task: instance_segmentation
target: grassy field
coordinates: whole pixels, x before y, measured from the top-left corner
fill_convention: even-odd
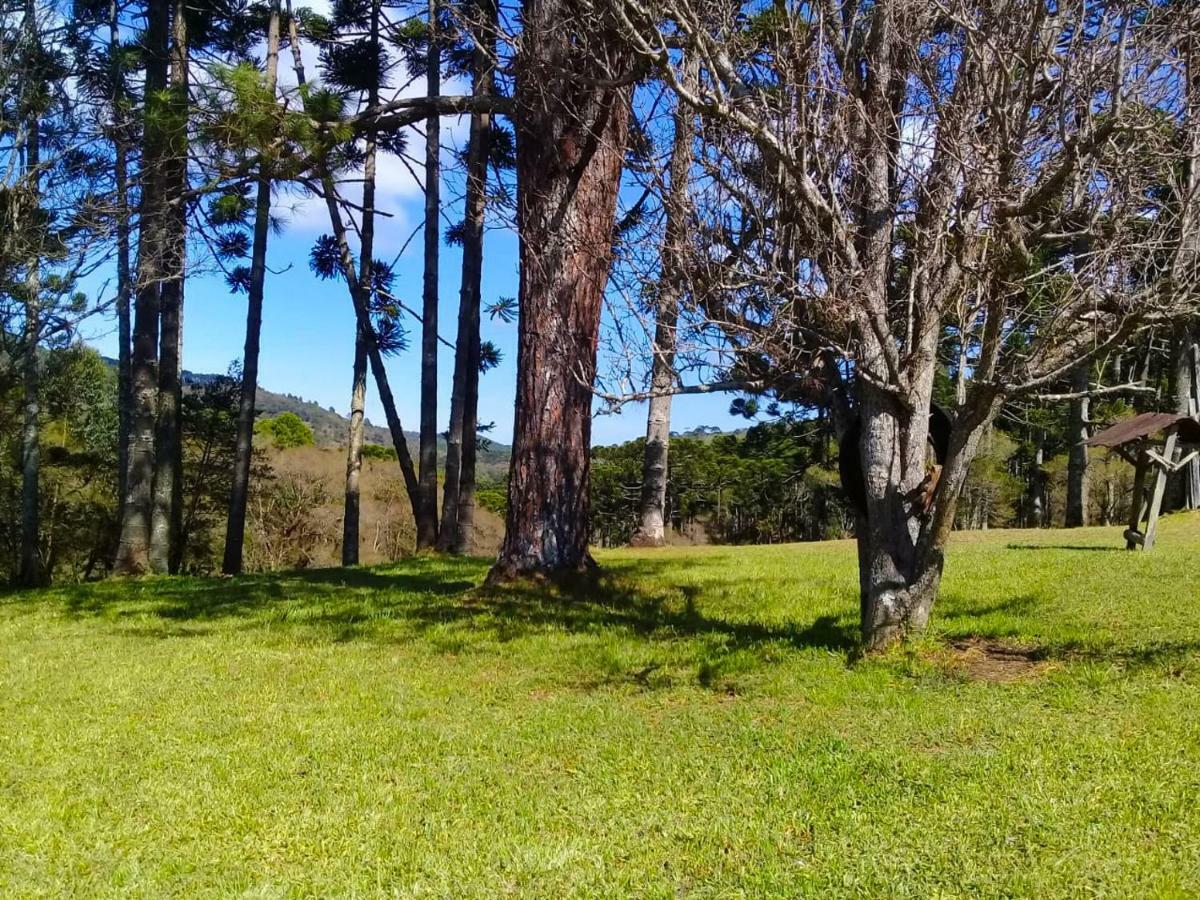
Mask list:
[[[528,591],[481,595],[482,561],[416,560],[392,567],[227,580],[154,580],[86,586],[0,598],[0,892],[1,896],[770,896],[1196,896],[1200,889],[1200,517],[1168,519],[1152,554],[1126,554],[1116,529],[966,535],[956,541],[930,639],[882,658],[852,659],[856,606],[852,544],[604,552],[605,581],[563,597]]]

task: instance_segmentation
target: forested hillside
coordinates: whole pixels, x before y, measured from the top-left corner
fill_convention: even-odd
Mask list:
[[[256,393],[256,408],[259,418],[271,418],[286,412],[295,414],[313,429],[315,443],[319,446],[344,446],[349,426],[349,419],[331,407],[323,407],[317,403],[294,394],[275,392],[259,386]],[[507,470],[511,447],[489,440],[479,448],[478,464],[481,471],[490,476],[499,476]],[[391,440],[388,429],[366,421],[363,426],[363,436],[366,443],[387,446]],[[196,373],[184,369],[181,377],[186,390],[200,388],[224,376],[210,373]],[[419,434],[406,430],[405,435],[413,452],[418,447]],[[445,436],[439,436],[439,458],[444,459],[446,450]],[[104,357],[105,362],[115,369],[119,362]]]

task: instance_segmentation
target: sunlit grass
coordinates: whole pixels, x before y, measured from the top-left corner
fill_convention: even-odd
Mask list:
[[[930,639],[881,659],[853,660],[856,605],[853,544],[605,552],[605,579],[558,592],[479,593],[486,562],[422,558],[391,567],[226,580],[151,580],[71,588],[0,598],[0,895],[496,896],[929,896],[1196,895],[1200,880],[1200,517],[1167,519],[1160,545],[1150,554],[1125,553],[1117,529],[966,534],[956,541]],[[995,681],[953,648],[967,642],[1022,648],[1030,665]]]

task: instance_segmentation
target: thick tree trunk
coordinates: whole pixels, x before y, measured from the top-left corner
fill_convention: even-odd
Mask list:
[[[692,143],[694,138],[693,111],[680,100],[674,114],[669,188],[665,203],[665,224],[661,258],[661,277],[658,290],[651,381],[652,396],[648,405],[646,441],[644,454],[638,528],[630,542],[635,546],[662,546],[665,541],[665,509],[669,469],[670,422],[672,399],[671,393],[676,381],[675,363],[676,331],[679,304],[684,288],[685,231],[689,207],[688,188],[693,157]],[[685,84],[690,89],[697,73],[697,65],[690,59],[685,67]]]
[[[360,480],[364,434],[367,365],[366,339],[361,329],[356,329],[356,336],[351,405],[347,438],[347,454],[343,521],[342,566],[356,566],[359,562],[360,524]]]
[[[120,541],[114,566],[117,574],[136,575],[149,571],[150,522],[155,461],[155,425],[158,394],[157,367],[160,286],[163,276],[163,260],[166,222],[164,158],[166,150],[166,120],[168,112],[163,96],[167,83],[168,57],[169,4],[152,2],[147,9],[147,24],[142,36],[146,61],[145,87],[147,112],[143,140],[137,281],[132,343],[132,404],[128,474]]]
[[[1089,506],[1089,456],[1087,442],[1090,436],[1089,420],[1090,400],[1085,396],[1070,401],[1069,408],[1068,438],[1071,443],[1069,448],[1065,524],[1067,528],[1088,526]],[[1076,368],[1072,375],[1071,386],[1072,392],[1086,392],[1090,386],[1090,363],[1085,363]]]
[[[460,298],[443,497],[438,545],[440,550],[461,553],[469,549],[474,517],[474,475],[479,377],[481,287],[488,164],[490,152],[491,114],[484,112],[472,113],[469,133]],[[496,6],[493,0],[477,0],[478,23],[473,27],[473,95],[484,99],[492,93]]]
[[[267,245],[270,228],[271,174],[264,166],[260,171],[258,178],[241,386],[234,466],[222,568],[225,574],[237,574],[242,571],[246,513],[253,451],[253,437],[256,414],[256,401],[265,282]],[[277,75],[280,38],[280,0],[275,0],[271,5],[268,27],[265,81],[268,91],[274,96]]]
[[[188,66],[189,62],[186,8],[182,0],[176,0],[172,17],[171,84],[168,146],[164,165],[167,181],[163,280],[160,295],[160,337],[155,459],[149,557],[152,571],[159,573],[176,573],[180,558],[179,539],[182,521],[182,439],[180,421],[182,402],[182,338],[186,253],[186,206],[183,199],[187,189]]]
[[[591,63],[590,54],[602,51],[603,34],[573,34],[571,23],[583,19],[573,0],[526,0],[517,70],[516,119],[520,266],[517,392],[505,538],[491,578],[579,570],[589,565],[589,472],[592,393],[602,298],[608,277],[614,220],[630,113],[630,89],[610,85],[623,74]]]
[[[437,382],[440,222],[440,115],[434,114],[426,118],[425,153],[425,203],[421,362],[419,454],[420,510],[416,524],[416,546],[418,550],[434,548],[438,538],[437,475]],[[437,0],[430,0],[428,18],[429,37],[426,64],[427,97],[440,96],[440,53]]]
[[[862,430],[861,452],[868,509],[858,522],[862,642],[867,650],[878,650],[926,628],[940,585],[946,545],[952,528],[959,498],[980,440],[1000,410],[1000,399],[996,394],[979,392],[969,398],[953,427],[943,466],[929,470],[926,465],[929,406],[929,395],[917,396],[910,414],[891,398],[864,385],[860,390]]]

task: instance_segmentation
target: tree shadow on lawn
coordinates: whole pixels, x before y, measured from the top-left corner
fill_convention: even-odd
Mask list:
[[[490,562],[471,558],[420,557],[383,569],[321,569],[228,578],[147,578],[68,586],[51,591],[71,618],[100,618],[118,623],[121,634],[158,638],[198,634],[229,622],[244,629],[293,627],[298,635],[329,640],[406,640],[436,631],[442,643],[453,645],[454,633],[506,643],[529,635],[564,631],[577,634],[622,633],[654,642],[701,637],[731,651],[769,644],[851,653],[856,646],[855,629],[845,616],[819,615],[806,624],[758,621],[700,611],[706,588],[669,583],[679,569],[652,559],[555,582],[525,581],[498,587],[480,587]],[[13,601],[45,604],[45,595],[18,595]],[[739,590],[754,590],[750,579],[737,581]],[[719,582],[712,586],[715,597],[727,585]],[[854,610],[847,599],[847,616]]]
[[[1021,551],[1055,551],[1088,552],[1118,552],[1123,553],[1130,552],[1123,546],[1054,544],[1029,544],[1009,543],[1005,545],[1005,549]]]
[[[965,645],[977,646],[990,655],[1018,654],[1030,662],[1085,663],[1116,666],[1123,669],[1136,670],[1158,667],[1181,671],[1184,664],[1196,661],[1200,650],[1200,641],[1190,640],[1168,641],[1158,640],[1133,643],[1082,638],[1046,638],[1043,633],[1054,627],[1037,620],[1038,609],[1050,603],[1045,597],[1032,594],[1022,594],[984,605],[972,603],[955,594],[944,596],[935,612],[933,625],[940,642],[949,648],[960,648]],[[1022,628],[1020,624],[1036,626]]]
[[[389,568],[308,570],[231,578],[156,578],[111,581],[8,596],[2,602],[33,607],[59,598],[66,614],[76,619],[95,618],[117,623],[119,634],[145,638],[192,637],[226,628],[267,629],[319,642],[360,640],[394,642],[429,637],[433,648],[465,649],[482,639],[503,643],[546,633],[634,636],[649,643],[697,640],[719,656],[765,649],[771,645],[844,654],[849,662],[857,658],[857,602],[851,591],[831,600],[839,611],[829,612],[830,602],[809,620],[789,618],[773,621],[721,609],[722,595],[734,590],[744,599],[756,596],[756,581],[766,589],[779,589],[780,578],[719,578],[701,586],[677,583],[680,567],[665,561],[642,559],[557,583],[528,581],[501,587],[479,587],[490,565],[486,559],[417,557]],[[1127,668],[1183,665],[1200,653],[1200,644],[1190,641],[1143,643],[1045,638],[1035,613],[1045,598],[1024,594],[981,605],[957,593],[946,595],[935,613],[934,628],[946,642],[982,640],[1000,647],[1018,647],[1032,659],[1111,664]]]

